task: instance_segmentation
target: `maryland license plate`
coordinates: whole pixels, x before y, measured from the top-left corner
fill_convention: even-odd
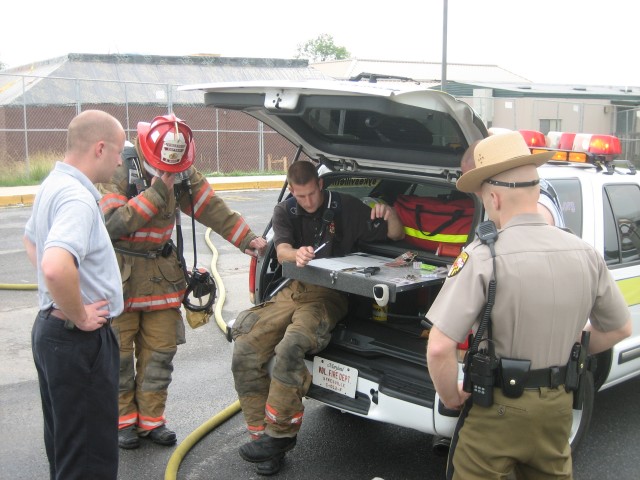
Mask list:
[[[317,356],[314,359],[312,377],[312,382],[316,385],[350,397],[355,398],[358,375],[358,370],[354,368]]]

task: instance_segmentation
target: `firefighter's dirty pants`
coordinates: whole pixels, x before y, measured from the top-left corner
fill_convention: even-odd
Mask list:
[[[184,324],[179,310],[173,308],[164,310],[127,312],[114,319],[112,326],[118,340],[120,351],[119,400],[119,429],[136,424],[141,433],[147,432],[166,423],[164,414],[167,397],[167,392],[173,369],[173,359],[177,350],[177,344],[184,343]]]
[[[304,362],[305,354],[319,352],[328,345],[335,324],[347,313],[347,297],[335,290],[294,281],[282,290],[269,302],[241,312],[233,326],[232,334],[235,341],[232,363],[235,386],[249,431],[254,439],[264,432],[273,437],[290,437],[297,434],[302,420],[303,408],[302,400],[311,385],[311,375]],[[275,356],[271,379],[267,370],[267,363]]]

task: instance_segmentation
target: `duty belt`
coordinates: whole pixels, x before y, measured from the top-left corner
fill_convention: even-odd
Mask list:
[[[173,247],[172,243],[167,243],[162,247],[158,249],[146,251],[137,251],[114,246],[114,251],[126,255],[134,256],[144,258],[153,259],[159,257],[159,256],[166,257],[170,255]]]
[[[565,380],[567,368],[565,365],[560,367],[551,367],[542,369],[532,370],[528,371],[528,376],[524,384],[524,389],[543,388],[541,387],[556,388],[565,383]],[[497,375],[495,386],[498,387],[502,387],[502,379],[500,375]]]

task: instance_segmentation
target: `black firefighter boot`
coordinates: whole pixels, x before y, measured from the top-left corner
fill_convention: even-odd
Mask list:
[[[154,443],[165,446],[170,446],[175,444],[177,440],[176,434],[171,430],[167,429],[166,425],[162,425],[148,432],[147,438],[153,441]]]
[[[258,475],[267,476],[273,475],[279,472],[284,462],[285,453],[280,453],[273,458],[269,460],[262,462],[256,464],[256,472]]]
[[[119,448],[126,449],[137,449],[140,445],[140,443],[136,429],[137,430],[135,425],[132,425],[125,428],[119,429],[118,434],[118,442]]]
[[[241,446],[239,450],[240,456],[245,460],[249,462],[258,463],[269,461],[290,450],[296,445],[296,437],[289,437],[275,438],[265,434],[258,439],[251,441]]]

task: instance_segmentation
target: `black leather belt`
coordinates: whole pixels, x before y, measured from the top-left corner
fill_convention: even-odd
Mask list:
[[[552,367],[541,369],[529,370],[527,379],[524,383],[524,388],[529,389],[546,387],[551,388],[556,388],[565,383],[565,381],[567,368],[566,365],[561,367]],[[495,386],[502,387],[502,379],[500,375],[497,375]]]
[[[49,312],[49,315],[63,321],[70,321],[66,315],[60,310],[55,308],[51,308]]]
[[[54,308],[50,308],[47,315],[50,319],[52,317],[57,320],[64,322],[66,329],[72,330],[77,327],[75,325],[61,310]],[[112,317],[104,317],[106,321],[105,325],[110,326],[112,322]]]

